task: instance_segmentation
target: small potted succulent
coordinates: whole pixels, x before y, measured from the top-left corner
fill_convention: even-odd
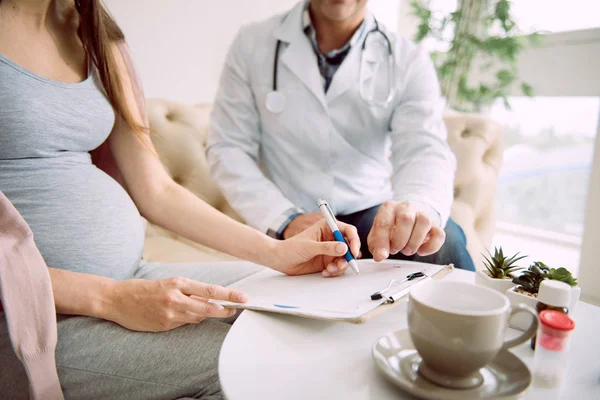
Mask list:
[[[519,252],[510,257],[506,257],[503,252],[502,247],[494,249],[494,255],[488,252],[489,257],[484,255],[485,260],[484,265],[486,270],[477,271],[475,277],[475,283],[479,285],[491,288],[504,294],[509,289],[516,285],[513,282],[513,272],[522,268],[514,264],[518,261],[526,257],[527,256],[519,256]]]
[[[537,295],[541,282],[545,279],[549,279],[562,281],[568,284],[572,287],[569,311],[573,311],[581,294],[581,290],[577,283],[577,281],[567,269],[562,267],[558,268],[551,268],[542,262],[537,261],[532,264],[527,270],[522,271],[521,275],[512,279],[515,286],[507,290],[506,294],[509,298],[513,306],[523,303],[534,308],[538,302]],[[511,326],[518,329],[526,329],[529,324],[528,316],[520,314],[511,319]]]

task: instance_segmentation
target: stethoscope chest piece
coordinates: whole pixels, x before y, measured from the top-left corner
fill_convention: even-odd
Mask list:
[[[286,103],[286,98],[284,94],[278,91],[272,91],[267,94],[265,105],[266,109],[272,113],[280,113],[284,110]]]

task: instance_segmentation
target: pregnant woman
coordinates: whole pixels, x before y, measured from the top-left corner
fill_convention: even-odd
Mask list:
[[[230,325],[221,319],[232,317],[235,311],[207,301],[212,298],[246,302],[246,295],[223,287],[254,272],[257,268],[235,270],[230,266],[193,264],[171,265],[145,263],[141,259],[145,231],[141,217],[191,240],[291,275],[318,272],[326,276],[341,274],[349,267],[342,257],[347,247],[334,241],[324,222],[287,241],[278,241],[226,217],[171,180],[162,167],[149,138],[139,86],[124,45],[122,33],[97,0],[0,0],[0,189],[30,226],[36,243],[48,267],[58,318],[58,339],[56,363],[63,392],[67,398],[119,399],[222,398],[216,370],[219,350]],[[26,373],[10,346],[4,314],[0,310],[0,397],[13,399],[28,398]],[[355,228],[339,224],[356,255],[360,246]],[[116,168],[102,170],[92,163],[91,151]]]

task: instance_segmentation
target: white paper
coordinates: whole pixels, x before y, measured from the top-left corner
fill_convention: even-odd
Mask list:
[[[290,313],[323,318],[357,318],[381,305],[386,299],[371,300],[372,294],[386,288],[392,279],[401,280],[410,274],[421,271],[429,277],[441,270],[446,266],[413,262],[388,260],[378,263],[368,260],[358,260],[360,275],[356,274],[349,268],[343,276],[332,278],[325,278],[320,274],[296,276],[287,276],[272,270],[262,271],[229,286],[247,293],[250,301],[242,305],[225,302],[218,302],[224,305],[240,308],[249,308],[282,313]],[[407,292],[412,285],[417,284],[428,278],[417,281],[395,284],[384,294],[389,295],[403,291]]]

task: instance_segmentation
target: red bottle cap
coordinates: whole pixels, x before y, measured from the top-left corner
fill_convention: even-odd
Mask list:
[[[543,325],[557,330],[564,331],[570,331],[575,328],[575,324],[573,320],[567,315],[561,312],[554,310],[545,310],[540,313],[540,321]]]

